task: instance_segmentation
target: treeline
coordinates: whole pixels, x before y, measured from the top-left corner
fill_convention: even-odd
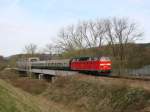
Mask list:
[[[104,18],[106,19],[101,19],[85,21],[79,22],[78,24],[74,25],[70,25],[61,29],[58,34],[57,40],[54,42],[47,45],[42,50],[38,51],[38,47],[34,44],[30,44],[25,46],[24,51],[26,53],[25,57],[36,56],[40,54],[47,54],[50,56],[46,59],[59,58],[70,58],[76,56],[98,56],[105,55],[110,57],[113,61],[113,67],[116,68],[122,69],[123,68],[138,68],[145,65],[150,64],[149,58],[150,54],[150,48],[148,47],[141,47],[141,45],[136,44],[136,40],[142,39],[143,33],[139,26],[134,22],[130,20],[127,18]]]
[[[7,60],[2,56],[0,56],[0,71],[6,68],[7,66]]]

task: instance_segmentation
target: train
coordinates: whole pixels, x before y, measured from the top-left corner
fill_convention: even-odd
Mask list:
[[[40,61],[39,58],[30,58],[27,60],[22,61],[18,61],[17,64],[18,68],[23,69],[44,69],[57,70],[61,70],[76,71],[89,73],[106,74],[110,74],[112,70],[112,63],[109,57],[104,56],[98,57],[91,57],[85,56],[83,57],[76,57],[69,59],[62,59],[52,60]]]

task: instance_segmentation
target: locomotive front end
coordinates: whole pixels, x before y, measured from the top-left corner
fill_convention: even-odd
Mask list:
[[[112,67],[112,63],[109,57],[101,57],[99,63],[99,72],[102,73],[111,73]]]

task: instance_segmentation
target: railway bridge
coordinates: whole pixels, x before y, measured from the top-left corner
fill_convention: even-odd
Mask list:
[[[56,76],[68,76],[75,75],[79,74],[79,73],[75,71],[71,71],[57,70],[42,69],[25,69],[15,68],[13,69],[21,73],[25,73],[27,75],[25,76],[37,77],[39,80],[44,79],[52,80],[56,78]]]

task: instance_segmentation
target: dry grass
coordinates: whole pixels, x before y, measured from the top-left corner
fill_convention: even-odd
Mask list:
[[[34,96],[28,93],[23,91],[20,89],[14,87],[8,83],[0,79],[0,112],[72,112],[74,111],[70,111],[66,110],[60,106],[56,105],[56,104],[46,100],[44,97],[36,96],[34,94]]]
[[[1,80],[0,81],[0,112],[42,112],[42,111],[39,107],[41,106],[37,104],[36,104],[35,100],[33,99],[35,98],[30,95],[16,88],[15,88],[7,83]]]
[[[32,79],[23,78],[19,79],[14,79],[10,81],[11,84],[16,87],[23,89],[25,91],[29,92],[29,93],[37,95],[40,94],[46,90],[49,84],[45,81],[44,80]]]
[[[61,77],[56,80],[43,95],[49,99],[51,101],[52,101],[66,105],[69,109],[73,108],[77,111],[84,112],[136,112],[140,112],[141,111],[149,105],[150,105],[150,93],[140,88],[135,88],[131,87],[126,84],[121,82],[116,84],[116,83],[103,82],[103,83],[98,80],[100,79],[90,78],[72,77]]]
[[[115,79],[102,77],[98,78],[99,77],[93,77],[89,76],[89,77],[82,76],[60,77],[53,82],[55,83],[50,84],[45,81],[41,80],[32,79],[26,78],[21,78],[17,76],[20,74],[17,74],[11,71],[6,71],[1,73],[0,77],[5,77],[4,79],[16,87],[20,88],[30,93],[34,94],[35,95],[30,97],[34,98],[34,100],[42,112],[61,112],[74,112],[128,112],[148,112],[150,104],[150,94],[149,90],[150,86],[146,84],[150,83],[148,82],[138,81],[119,79]]]
[[[37,95],[40,94],[46,90],[49,84],[49,83],[43,80],[34,79],[26,77],[21,77],[19,76],[21,75],[16,72],[11,70],[11,71],[9,70],[7,70],[0,73],[0,78],[3,79],[9,83],[10,83],[14,86],[22,89],[25,91],[29,92],[29,93]]]

